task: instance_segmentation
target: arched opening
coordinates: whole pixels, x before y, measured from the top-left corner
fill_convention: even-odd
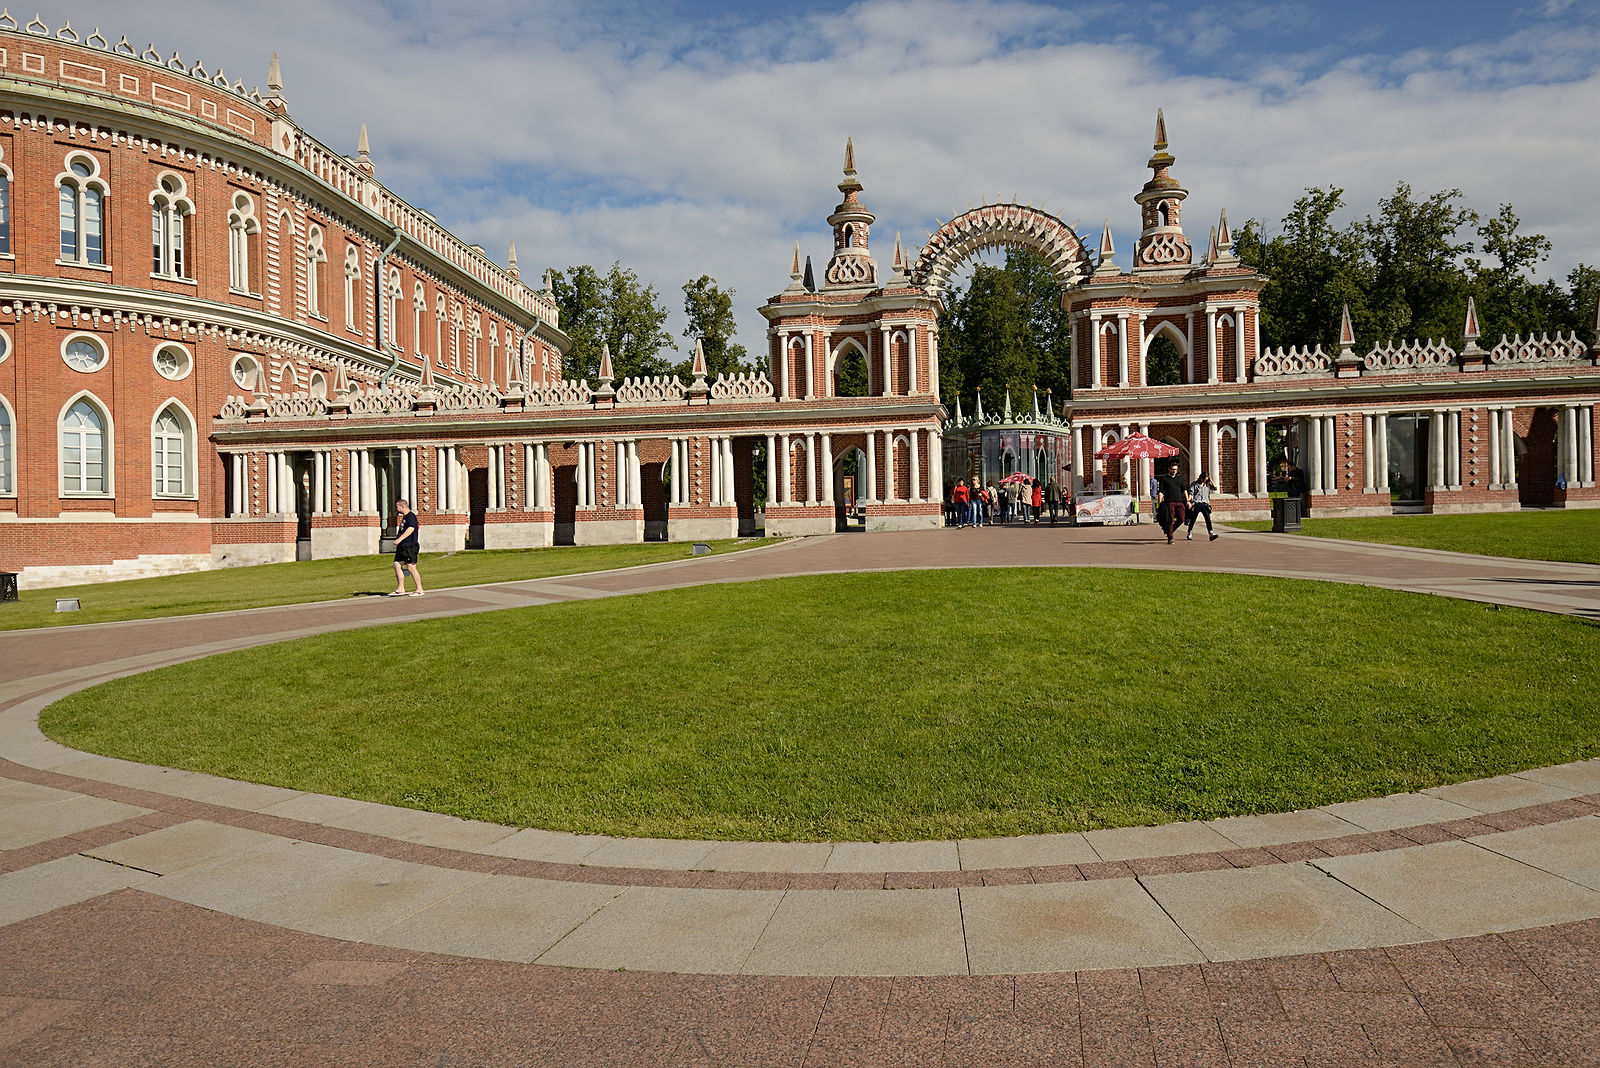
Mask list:
[[[864,397],[868,395],[869,376],[865,355],[858,344],[852,341],[842,345],[835,359],[833,381],[833,395],[837,397]]]
[[[1161,330],[1152,337],[1147,347],[1145,359],[1146,384],[1150,386],[1170,386],[1182,384],[1184,355],[1180,346],[1167,331]]]
[[[852,446],[843,450],[834,458],[833,469],[836,531],[865,530],[865,515],[860,503],[867,495],[867,487],[865,483],[866,465],[865,453],[858,447]]]

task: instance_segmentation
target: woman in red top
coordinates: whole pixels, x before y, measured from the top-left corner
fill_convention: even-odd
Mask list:
[[[964,478],[961,478],[952,491],[951,497],[954,504],[957,521],[956,526],[959,528],[966,525],[970,503],[970,494]]]
[[[1041,482],[1037,479],[1033,479],[1031,486],[1032,523],[1038,523],[1043,503],[1043,492]]]

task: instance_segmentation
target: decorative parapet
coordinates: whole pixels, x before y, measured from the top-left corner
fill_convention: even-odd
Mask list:
[[[721,374],[711,387],[710,394],[712,400],[734,400],[753,401],[772,400],[774,396],[773,387],[762,371],[732,374]]]
[[[1456,366],[1457,352],[1444,343],[1443,339],[1425,340],[1393,343],[1373,348],[1362,360],[1363,373],[1378,374],[1393,374],[1451,370]]]
[[[621,405],[641,405],[682,404],[687,398],[684,384],[675,376],[652,376],[639,378],[625,378],[616,391],[616,404]]]
[[[1588,349],[1575,333],[1564,335],[1558,332],[1554,337],[1544,334],[1535,337],[1531,334],[1525,341],[1520,335],[1510,338],[1505,337],[1489,352],[1488,361],[1493,366],[1577,365],[1588,359]]]
[[[1254,379],[1295,377],[1324,377],[1332,373],[1332,359],[1319,344],[1313,348],[1301,349],[1297,346],[1292,346],[1287,349],[1263,350],[1254,362],[1253,375]]]
[[[527,403],[528,407],[551,408],[573,408],[590,406],[594,395],[592,388],[583,380],[560,380],[548,386],[530,390]]]

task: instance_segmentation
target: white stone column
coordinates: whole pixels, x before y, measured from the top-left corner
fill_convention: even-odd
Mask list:
[[[1235,420],[1236,450],[1237,496],[1241,498],[1252,496],[1250,481],[1250,455],[1248,445],[1248,420],[1243,417],[1239,417]]]
[[[1369,494],[1375,491],[1375,440],[1374,427],[1376,416],[1371,413],[1363,413],[1363,479],[1362,492]]]
[[[816,434],[808,433],[804,435],[805,473],[805,502],[808,506],[817,504],[815,440]]]
[[[1379,493],[1390,493],[1390,486],[1388,472],[1388,446],[1387,413],[1379,412],[1375,417],[1375,430],[1377,458],[1374,472],[1375,488]]]
[[[778,482],[778,492],[776,498],[779,504],[787,504],[792,502],[792,476],[791,472],[792,444],[790,435],[784,434],[779,436],[780,446]]]
[[[775,435],[769,434],[765,437],[766,453],[766,474],[767,500],[769,504],[777,502],[778,479],[777,470],[777,443]]]
[[[1506,408],[1503,413],[1502,445],[1504,450],[1503,477],[1503,487],[1507,489],[1518,489],[1516,458],[1515,408]]]
[[[1093,484],[1096,494],[1104,492],[1104,461],[1095,455],[1103,446],[1103,428],[1098,425],[1094,425],[1089,428],[1091,445],[1090,454],[1090,461],[1093,473]]]
[[[1585,405],[1578,408],[1579,420],[1579,472],[1582,483],[1585,487],[1593,487],[1595,483],[1593,433],[1594,409],[1592,405]]]
[[[1206,307],[1206,383],[1215,385],[1218,381],[1216,342],[1217,323],[1216,318],[1216,308]]]
[[[880,356],[879,356],[881,396],[892,396],[892,369],[890,337],[890,327],[881,325],[879,329],[880,339]]]
[[[929,498],[942,504],[945,500],[942,435],[934,430],[927,431],[928,440],[930,473],[930,487]]]
[[[775,362],[775,398],[779,401],[787,399],[788,364],[790,355],[789,348],[790,334],[786,331],[778,331],[777,338],[779,345],[779,357]]]
[[[1200,420],[1189,420],[1189,445],[1190,479],[1197,478],[1201,470],[1210,470],[1205,464],[1205,459],[1202,453],[1202,433]]]
[[[1441,490],[1445,488],[1445,453],[1444,449],[1445,427],[1445,418],[1442,410],[1430,411],[1430,448],[1429,481],[1430,489]]]
[[[723,482],[722,471],[723,455],[720,438],[712,437],[708,439],[711,485],[710,489],[709,504],[717,505],[722,503]]]
[[[1458,491],[1461,487],[1461,455],[1460,410],[1450,410],[1447,421],[1448,433],[1446,445],[1447,465],[1447,481],[1450,489]]]
[[[877,503],[877,434],[873,431],[867,431],[865,435],[866,445],[865,449],[867,472],[867,483],[864,499],[873,503]]]
[[[1210,420],[1207,427],[1207,470],[1215,482],[1220,479],[1220,454],[1221,424],[1214,420]]]
[[[1254,435],[1252,444],[1254,457],[1254,496],[1264,497],[1268,494],[1267,445],[1267,429],[1268,423],[1265,418],[1259,417],[1254,420]]]
[[[940,382],[938,358],[938,336],[936,326],[929,324],[928,329],[928,359],[929,363],[928,384],[928,392],[937,398],[940,391]],[[1074,362],[1071,368],[1074,388],[1076,384],[1076,367]]]
[[[1569,486],[1582,482],[1578,459],[1578,416],[1579,408],[1575,405],[1569,405],[1564,408],[1565,424],[1566,460],[1565,471]]]
[[[1331,415],[1324,418],[1324,463],[1325,467],[1323,481],[1326,492],[1331,494],[1341,492],[1342,472],[1339,462],[1339,451],[1337,435],[1337,416]]]
[[[1245,349],[1244,316],[1244,309],[1237,306],[1234,311],[1236,368],[1234,382],[1245,382],[1247,378],[1246,372]]]
[[[1101,388],[1102,384],[1101,350],[1102,344],[1100,333],[1101,318],[1098,313],[1092,313],[1089,317],[1091,339],[1090,368],[1090,388],[1095,389]]]
[[[263,453],[263,469],[266,494],[266,505],[267,515],[279,515],[279,477],[277,463],[277,453]]]
[[[914,428],[909,431],[909,457],[908,486],[909,498],[914,504],[922,501],[920,458],[920,431]]]
[[[804,336],[805,376],[806,399],[810,400],[815,397],[815,371],[813,351],[814,347],[814,331],[808,328]]]
[[[1307,469],[1308,492],[1314,496],[1324,493],[1322,482],[1324,467],[1322,452],[1323,448],[1323,435],[1322,430],[1323,416],[1311,416],[1308,420],[1309,431],[1307,435],[1309,450]]]
[[[825,505],[832,505],[834,501],[834,474],[832,458],[831,434],[824,433],[820,435],[819,459],[820,463],[819,477],[821,485],[820,500]]]
[[[731,437],[723,438],[723,459],[724,503],[731,505],[737,503],[733,441]]]
[[[1070,432],[1071,447],[1072,481],[1074,485],[1068,488],[1080,494],[1086,484],[1084,465],[1084,454],[1083,441],[1085,428],[1080,425],[1074,425]]]
[[[896,470],[896,451],[895,432],[892,428],[884,432],[885,442],[885,487],[884,502],[892,502],[898,501]]]
[[[1118,328],[1118,387],[1127,388],[1130,384],[1129,373],[1128,314],[1125,310],[1117,313]]]
[[[913,322],[907,325],[908,349],[908,395],[914,395],[918,393],[918,388],[916,332],[916,324]]]

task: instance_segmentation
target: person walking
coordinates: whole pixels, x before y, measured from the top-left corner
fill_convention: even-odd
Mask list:
[[[1218,489],[1208,472],[1202,472],[1198,478],[1188,486],[1188,491],[1190,499],[1186,539],[1191,541],[1197,520],[1203,515],[1210,541],[1217,540],[1218,536],[1214,531],[1210,495]]]
[[[1056,479],[1052,478],[1044,488],[1044,499],[1049,511],[1051,525],[1056,525],[1058,516],[1062,503],[1062,496],[1061,489]]]
[[[1032,514],[1031,518],[1033,523],[1037,525],[1041,518],[1043,503],[1043,488],[1039,479],[1034,478],[1031,483],[1031,498],[1030,505]]]
[[[394,550],[394,568],[398,587],[388,596],[406,596],[405,576],[408,571],[415,586],[412,596],[423,596],[425,592],[417,566],[419,555],[419,522],[407,499],[399,499],[396,503],[399,518]]]
[[[957,521],[954,525],[959,529],[964,525],[969,513],[970,497],[964,476],[956,484],[949,494],[949,498],[954,506],[954,510]]]
[[[1157,517],[1169,545],[1173,543],[1175,529],[1184,523],[1188,499],[1187,490],[1178,474],[1178,462],[1174,460],[1168,463],[1166,474],[1157,477],[1157,490],[1160,500]]]

